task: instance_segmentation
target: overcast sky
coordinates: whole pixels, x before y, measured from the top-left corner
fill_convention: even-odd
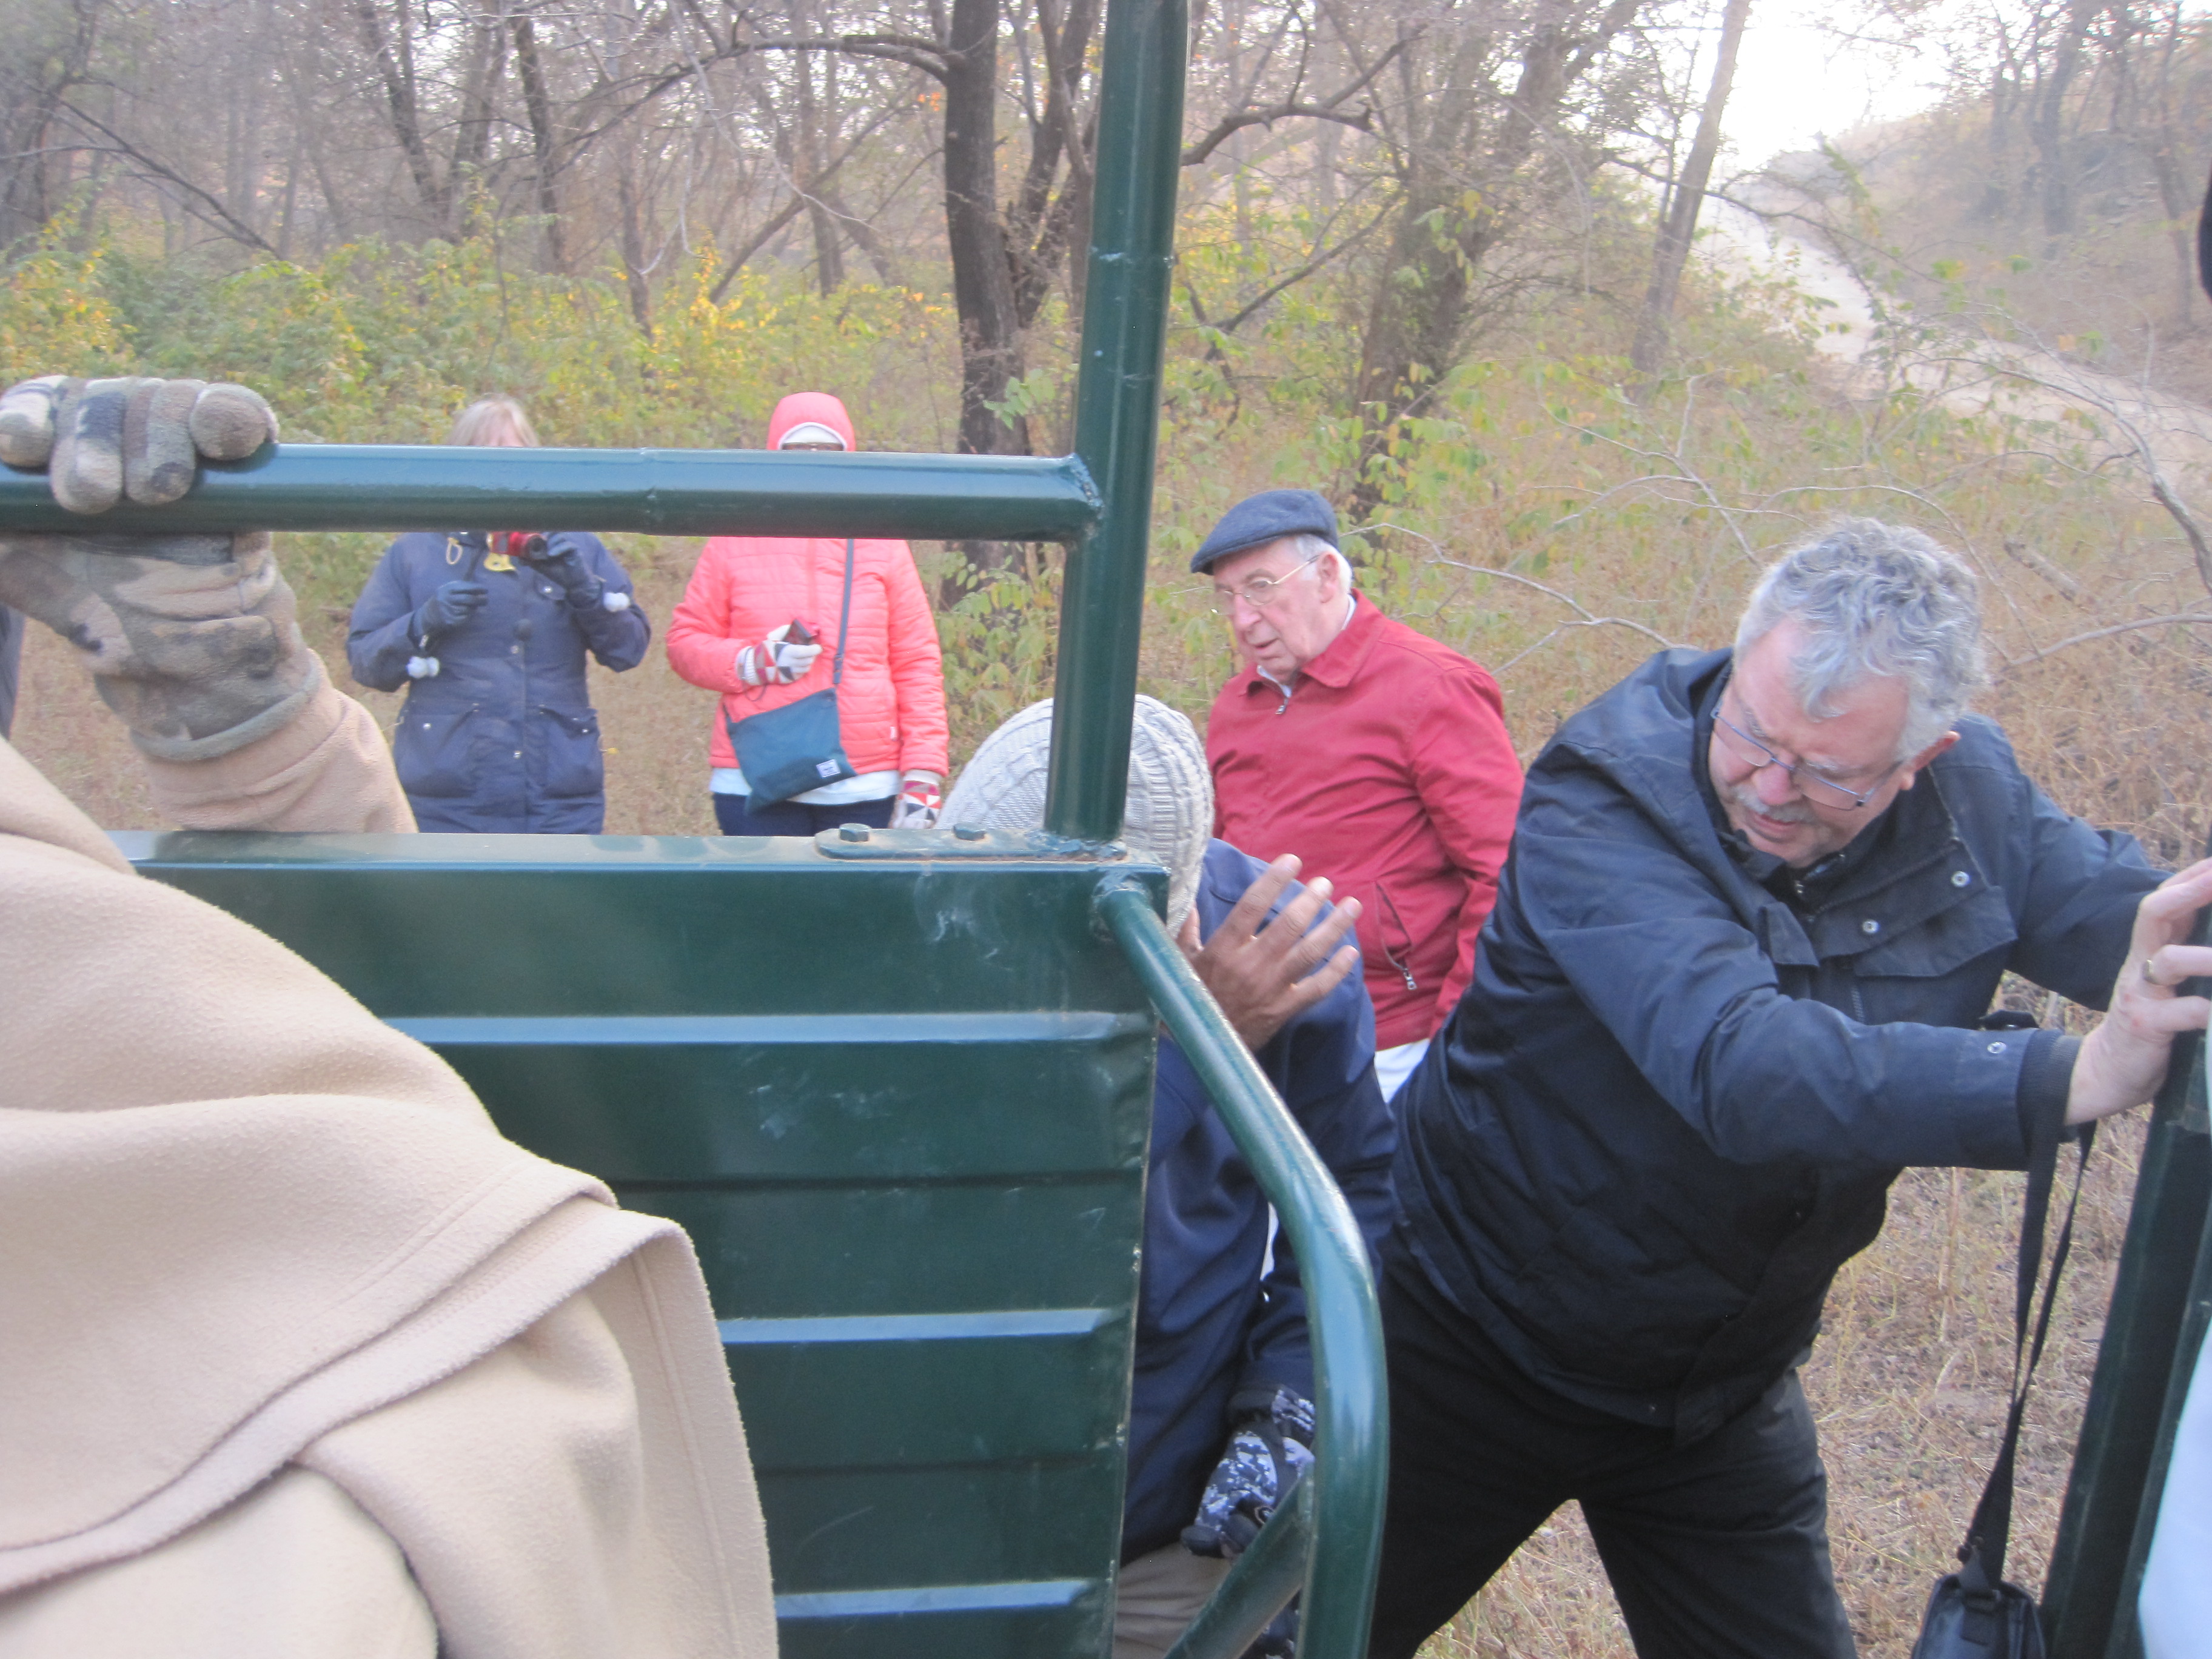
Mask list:
[[[1901,54],[1869,45],[1840,43],[1818,23],[1840,14],[1835,0],[1753,0],[1723,126],[1737,166],[1758,165],[1778,152],[1809,148],[1816,134],[1836,135],[1865,121],[1894,118],[1929,106],[1937,100],[1941,65],[1934,53]],[[1698,67],[1700,87],[1710,65],[1708,54]]]

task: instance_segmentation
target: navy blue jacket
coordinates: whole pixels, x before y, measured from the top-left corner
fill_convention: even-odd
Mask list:
[[[392,739],[398,778],[424,831],[594,834],[605,824],[604,775],[598,720],[586,687],[586,648],[610,670],[628,670],[643,659],[650,638],[649,623],[638,605],[609,611],[600,593],[574,605],[557,583],[520,565],[507,572],[483,569],[484,535],[473,532],[404,534],[389,547],[354,607],[347,649],[353,676],[362,684],[387,692],[409,685],[405,665],[411,656],[434,655],[441,665],[437,676],[413,681]],[[446,581],[475,579],[489,589],[488,604],[462,626],[425,644],[414,633],[413,615]],[[588,566],[608,593],[633,594],[631,580],[596,537],[579,533]]]
[[[1398,1103],[1403,1133],[1396,1176],[1404,1237],[1437,1287],[1532,1378],[1565,1397],[1696,1439],[1746,1407],[1799,1358],[1814,1337],[1833,1273],[1879,1231],[1888,1187],[1903,1165],[2023,1168],[2030,1124],[2062,1115],[2075,1044],[2055,1033],[1976,1030],[2006,970],[2100,1008],[2124,955],[2138,900],[2160,879],[2133,841],[2063,814],[2022,774],[2000,728],[1978,716],[1874,824],[1812,871],[1796,873],[1729,830],[1704,772],[1707,741],[1730,653],[1662,653],[1563,726],[1529,771],[1513,845],[1468,994]]]
[[[1268,1234],[1269,1205],[1185,1054],[1164,1036],[1158,1048],[1146,1188],[1123,1542],[1125,1561],[1174,1541],[1194,1519],[1208,1477],[1226,1448],[1229,1399],[1245,1384],[1286,1384],[1310,1400],[1315,1388],[1304,1293],[1286,1235],[1275,1237],[1273,1267],[1261,1278]],[[1390,1172],[1397,1132],[1373,1076],[1374,1019],[1362,977],[1355,972],[1261,1048],[1256,1059],[1342,1189],[1371,1245],[1377,1248],[1394,1217]],[[1209,938],[1265,866],[1218,839],[1209,843],[1195,902],[1201,935]]]

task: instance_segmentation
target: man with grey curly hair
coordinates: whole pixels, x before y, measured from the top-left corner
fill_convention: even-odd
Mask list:
[[[1383,1263],[1394,1463],[1372,1654],[1410,1656],[1563,1502],[1579,1500],[1643,1658],[1841,1659],[1855,1651],[1826,1546],[1825,1475],[1798,1376],[1835,1271],[1878,1233],[1889,1184],[1906,1165],[2021,1169],[2063,1130],[2146,1102],[2162,1082],[2173,1036],[2204,1026],[2212,1006],[2176,987],[2212,969],[2212,951],[2182,942],[2212,890],[2212,860],[2164,881],[2133,841],[2063,813],[2023,775],[2001,730],[1966,709],[1984,672],[1974,574],[1917,530],[1845,518],[1783,557],[1756,586],[1731,651],[1665,651],[1564,724],[1529,771],[1512,848],[1468,992],[1401,1099],[1400,1224]],[[2006,971],[2109,1013],[2087,1038],[2023,1028],[1990,1007]]]

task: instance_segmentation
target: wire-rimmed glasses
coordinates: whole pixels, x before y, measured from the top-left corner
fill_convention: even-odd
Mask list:
[[[1218,616],[1231,617],[1235,602],[1240,599],[1256,611],[1266,611],[1282,597],[1282,591],[1288,582],[1316,562],[1319,556],[1302,561],[1291,571],[1278,578],[1255,577],[1240,588],[1233,589],[1215,586],[1210,589],[1209,607]]]
[[[1838,810],[1855,810],[1864,806],[1876,790],[1855,791],[1807,769],[1804,763],[1784,763],[1762,743],[1715,710],[1716,728],[1722,733],[1723,745],[1753,772],[1769,766],[1778,767],[1810,802]],[[1875,781],[1875,788],[1897,768],[1893,763]]]

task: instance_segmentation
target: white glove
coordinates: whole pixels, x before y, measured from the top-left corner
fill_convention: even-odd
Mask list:
[[[784,623],[767,635],[762,641],[740,647],[734,657],[737,676],[745,685],[790,684],[810,671],[823,650],[819,642],[795,643],[787,639],[793,623]]]

